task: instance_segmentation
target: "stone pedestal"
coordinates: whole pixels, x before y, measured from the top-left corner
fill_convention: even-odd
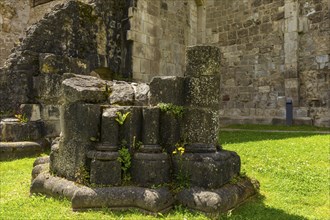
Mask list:
[[[132,179],[135,184],[142,186],[149,186],[161,184],[170,182],[170,162],[169,157],[166,153],[156,152],[149,152],[147,153],[135,153],[132,160],[132,170],[131,168]]]
[[[119,106],[121,107],[116,107],[118,112],[119,112],[123,115],[129,112],[123,124],[119,126],[119,139],[120,143],[125,142],[126,145],[131,147],[141,140],[141,122],[142,114],[141,107],[133,106]]]
[[[119,126],[117,122],[116,123],[117,113],[116,115],[117,109],[115,108],[110,108],[112,107],[103,109],[101,126],[101,135],[100,140],[101,138],[101,143],[98,144],[94,147],[98,150],[103,151],[115,151],[118,149],[119,139],[118,141],[119,135]]]
[[[118,152],[109,152],[93,151],[89,151],[87,155],[88,158],[91,159],[90,168],[90,183],[92,184],[103,185],[111,185],[115,186],[121,184],[121,165],[119,161],[117,160],[119,156]]]
[[[192,186],[208,188],[218,188],[229,182],[229,180],[239,174],[240,170],[240,158],[235,152],[227,151],[221,150],[223,151],[200,153],[185,153],[182,155],[175,155],[172,159],[174,174],[176,176],[183,174],[187,179],[186,181]]]

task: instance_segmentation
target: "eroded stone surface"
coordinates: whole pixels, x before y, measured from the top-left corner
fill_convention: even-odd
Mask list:
[[[36,141],[40,140],[43,136],[44,132],[44,125],[42,121],[34,121],[20,122],[18,119],[14,118],[12,120],[10,119],[4,119],[0,121],[1,134],[0,141]]]
[[[179,173],[183,173],[191,186],[195,186],[202,187],[209,189],[219,188],[230,181],[235,176],[239,175],[241,162],[240,161],[240,157],[234,152],[221,150],[216,152],[210,153],[184,153],[182,156],[178,155],[172,158],[173,168],[175,175],[179,175]]]
[[[105,208],[126,210],[131,208],[135,208],[150,213],[157,213],[167,211],[173,207],[175,200],[171,192],[167,188],[151,189],[131,186],[121,187],[90,188],[85,186],[78,185],[71,181],[59,177],[55,177],[46,172],[46,167],[32,182],[30,190],[31,193],[39,193],[51,196],[60,197],[65,197],[71,201],[73,210],[81,210]],[[181,204],[187,208],[209,213],[221,213],[229,210],[241,203],[248,198],[256,194],[259,187],[258,182],[252,181],[248,179],[242,179],[234,184],[229,184],[219,189],[207,190],[200,188],[192,188],[183,190],[176,195],[176,200]],[[40,165],[36,165],[37,170]]]
[[[171,103],[177,105],[183,105],[184,101],[184,94],[183,90],[184,84],[184,78],[182,77],[168,76],[164,77],[154,77],[150,83],[150,104],[155,105],[162,102],[163,103]]]
[[[171,207],[174,201],[172,194],[168,190],[164,188],[158,189],[150,189],[138,187],[112,187],[110,188],[97,188],[93,189],[89,188],[82,188],[78,190],[74,195],[72,199],[72,206],[73,210],[88,209],[90,208],[97,209],[105,207],[110,207],[126,209],[133,208],[138,208],[146,211],[155,213],[165,211]]]
[[[242,202],[251,196],[255,195],[258,187],[258,183],[253,184],[250,179],[244,179],[235,184],[229,184],[221,188],[213,190],[207,190],[200,188],[196,188],[186,189],[180,192],[177,196],[178,201],[183,205],[191,209],[209,213],[213,213],[218,212],[222,213],[235,207]]]
[[[125,82],[117,81],[119,82],[114,82],[111,87],[109,98],[109,103],[112,104],[129,105],[133,104],[134,100],[134,90],[131,84]]]
[[[110,90],[107,85],[106,81],[90,76],[78,76],[77,74],[77,76],[64,80],[62,84],[63,85],[63,89],[66,100],[70,102],[83,101],[93,103],[105,102],[108,96],[108,89]]]
[[[38,155],[42,153],[44,149],[41,145],[35,142],[0,142],[0,161],[13,159],[25,157]]]

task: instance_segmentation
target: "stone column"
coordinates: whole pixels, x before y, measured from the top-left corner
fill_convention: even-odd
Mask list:
[[[116,151],[118,148],[119,128],[119,126],[116,120],[117,116],[118,117],[116,113],[118,109],[110,108],[105,108],[104,110],[103,108],[101,127],[101,131],[100,144],[96,145],[95,149],[102,151]]]
[[[285,92],[286,98],[292,100],[294,108],[295,107],[299,106],[299,87],[298,64],[298,46],[299,42],[298,35],[298,23],[299,9],[299,5],[298,1],[290,0],[285,0],[285,22],[284,41],[285,63],[285,77],[284,75],[285,81]]]
[[[162,152],[162,148],[159,144],[160,117],[160,109],[156,107],[144,107],[142,110],[142,139],[143,145],[139,147],[133,157],[132,164],[132,178],[134,182],[140,185],[145,186],[150,186],[156,184],[160,184],[165,183],[170,181],[170,166],[168,154]]]
[[[197,9],[197,43],[200,44],[206,43],[206,9],[204,0],[194,0],[196,1]]]

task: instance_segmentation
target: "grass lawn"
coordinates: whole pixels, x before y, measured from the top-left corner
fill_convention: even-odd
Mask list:
[[[316,219],[329,219],[330,214],[329,181],[330,168],[329,161],[330,134],[324,135],[301,133],[271,133],[244,131],[222,131],[220,135],[220,141],[224,149],[236,151],[241,157],[242,169],[248,176],[258,179],[261,185],[260,195],[252,199],[238,208],[219,217],[219,219]],[[133,219],[156,219],[158,218],[140,214],[135,211],[114,213],[107,210],[84,212],[71,212],[70,201],[43,197],[44,196],[29,196],[30,175],[34,158],[26,158],[18,160],[5,162],[0,162],[0,219]],[[205,215],[198,213],[191,213],[184,209],[178,207],[173,212],[163,216],[157,216],[167,219],[208,219]]]

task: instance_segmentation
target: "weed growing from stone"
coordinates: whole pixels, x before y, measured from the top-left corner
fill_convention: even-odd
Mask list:
[[[24,113],[23,114],[17,113],[16,115],[15,113],[15,118],[18,119],[19,122],[22,123],[27,123],[28,121],[28,119]]]
[[[118,116],[115,120],[121,125],[123,125],[126,119],[130,113],[131,112],[127,112],[123,114],[120,112],[116,112],[117,116]]]
[[[183,169],[183,155],[185,152],[185,144],[183,143],[178,143],[175,145],[175,149],[172,153],[173,156],[179,158],[178,161],[178,173],[175,175],[176,183],[175,191],[179,191],[185,188],[189,188],[190,186],[190,181],[189,174],[185,171]]]
[[[132,148],[133,152],[138,151],[143,144],[141,141],[137,141],[136,138],[136,136],[133,137]]]
[[[89,185],[90,174],[89,173],[84,166],[81,166],[77,172],[75,174],[76,183],[84,185]]]
[[[128,148],[126,146],[122,146],[122,148],[117,152],[119,152],[119,156],[117,160],[121,163],[121,168],[123,175],[123,179],[124,183],[128,183],[131,179],[131,174],[130,176],[129,170],[131,166],[131,155]]]
[[[182,106],[175,105],[171,103],[158,103],[158,105],[157,105],[163,113],[164,112],[169,113],[173,114],[173,115],[178,117],[182,117],[184,112],[184,107]]]

